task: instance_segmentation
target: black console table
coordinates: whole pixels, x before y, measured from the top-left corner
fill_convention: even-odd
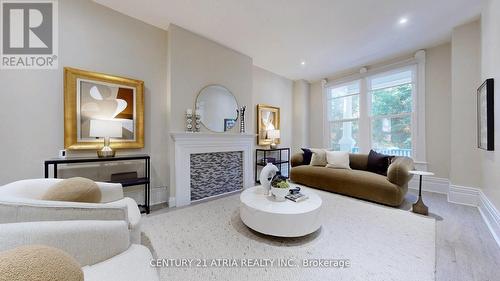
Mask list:
[[[129,179],[117,180],[108,182],[115,183],[120,183],[124,187],[139,185],[144,185],[144,205],[138,204],[142,214],[144,212],[148,214],[150,213],[150,156],[144,154],[142,155],[126,155],[106,158],[92,157],[77,157],[55,158],[44,161],[44,170],[45,178],[49,178],[49,166],[53,164],[53,177],[57,179],[58,169],[58,165],[72,164],[77,163],[109,162],[119,161],[140,160],[144,161],[145,172],[144,177]]]
[[[277,166],[280,172],[283,176],[288,177],[290,169],[290,148],[277,148],[275,149],[256,149],[255,166],[255,182],[260,184],[259,175],[260,175],[259,168],[267,165],[267,163],[271,163]],[[283,173],[283,168],[287,166],[287,174]]]

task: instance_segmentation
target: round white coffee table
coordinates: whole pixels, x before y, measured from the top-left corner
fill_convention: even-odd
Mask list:
[[[294,202],[289,200],[281,201],[276,201],[273,196],[269,196],[264,193],[264,189],[260,186],[245,189],[240,196],[240,216],[244,224],[256,231],[264,234],[281,237],[298,237],[306,235],[316,231],[321,227],[320,213],[322,204],[322,199],[309,188],[301,186],[301,192],[309,197],[309,198],[300,202]]]

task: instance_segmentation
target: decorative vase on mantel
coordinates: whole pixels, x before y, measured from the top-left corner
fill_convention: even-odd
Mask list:
[[[245,114],[246,106],[243,106],[238,109],[237,110],[240,120],[240,133],[245,133]]]
[[[185,130],[187,132],[193,132],[193,114],[192,109],[187,109],[185,115],[186,122],[185,127],[186,125]]]

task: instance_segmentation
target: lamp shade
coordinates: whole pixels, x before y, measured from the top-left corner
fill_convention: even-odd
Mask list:
[[[90,130],[89,135],[92,137],[106,137],[121,138],[122,136],[122,124],[120,121],[110,120],[90,120]]]
[[[280,130],[270,130],[268,131],[267,132],[267,137],[270,139],[279,139],[280,137]]]

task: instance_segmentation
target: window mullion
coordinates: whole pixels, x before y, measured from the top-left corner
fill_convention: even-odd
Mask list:
[[[359,129],[359,144],[358,144],[361,153],[368,153],[370,149],[371,145],[370,128],[370,119],[369,117],[370,103],[368,95],[368,90],[367,79],[360,79],[360,106]]]

